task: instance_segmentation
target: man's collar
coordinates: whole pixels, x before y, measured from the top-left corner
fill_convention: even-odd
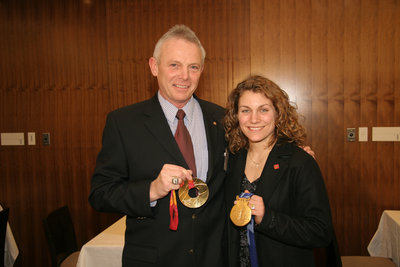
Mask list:
[[[158,94],[158,99],[166,117],[169,122],[173,122],[175,118],[178,108],[163,97],[160,93],[160,91],[158,91],[157,96]],[[186,115],[187,120],[188,120],[190,124],[193,118],[193,114],[196,100],[194,99],[193,94],[192,96],[186,104],[182,109],[183,109]]]

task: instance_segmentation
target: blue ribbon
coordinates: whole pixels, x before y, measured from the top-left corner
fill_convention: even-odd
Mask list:
[[[247,225],[247,234],[249,250],[250,257],[251,267],[258,267],[258,259],[257,255],[255,239],[254,230],[254,223],[255,225],[254,219],[254,215],[253,217],[252,215],[251,220]],[[254,194],[250,193],[242,193],[238,196],[241,198],[249,198]]]

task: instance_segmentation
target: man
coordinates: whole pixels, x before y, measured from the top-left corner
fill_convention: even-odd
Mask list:
[[[194,32],[184,25],[177,25],[170,29],[158,42],[149,63],[152,74],[157,77],[159,89],[157,94],[148,100],[115,110],[108,115],[103,134],[102,148],[97,159],[89,201],[97,211],[122,213],[127,215],[125,241],[122,259],[122,266],[223,266],[222,240],[225,218],[222,188],[225,176],[224,163],[225,139],[221,120],[224,114],[224,108],[200,99],[193,95],[197,87],[204,65],[205,51]],[[170,214],[171,192],[180,188],[180,183],[191,180],[193,172],[208,185],[209,197],[203,206],[196,208],[187,208],[177,199],[178,216]],[[195,170],[190,169],[174,137],[178,122],[176,115],[179,108],[185,112],[184,123],[191,136],[195,160]],[[172,216],[177,220],[177,230],[170,230]]]

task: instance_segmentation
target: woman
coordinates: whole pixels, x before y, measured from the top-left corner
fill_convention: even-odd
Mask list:
[[[289,103],[288,95],[273,82],[261,76],[253,76],[238,84],[229,96],[227,109],[224,121],[230,153],[227,173],[226,202],[228,209],[232,207],[236,201],[237,196],[244,192],[254,194],[247,200],[255,223],[254,230],[256,258],[259,266],[315,266],[313,252],[313,248],[327,246],[331,240],[332,232],[332,227],[329,202],[322,175],[315,159],[299,147],[304,145],[306,135],[304,127],[299,124],[296,108]],[[228,220],[228,234],[229,266],[257,266],[254,262],[250,263],[250,254],[254,255],[248,237],[251,233],[246,226],[236,226],[232,220]]]

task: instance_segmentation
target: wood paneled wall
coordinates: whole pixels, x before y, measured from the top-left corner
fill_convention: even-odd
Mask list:
[[[392,142],[346,142],[346,128],[369,127],[369,140],[371,140],[371,126],[400,126],[400,1],[338,1],[334,0],[318,1],[275,0],[263,1],[251,1],[251,11],[257,15],[251,16],[251,72],[264,74],[274,80],[286,90],[293,101],[297,103],[299,110],[305,117],[309,143],[317,155],[317,159],[324,175],[330,196],[334,222],[341,250],[344,255],[355,255],[366,254],[366,248],[376,229],[380,215],[384,209],[400,209],[400,144]]]
[[[91,175],[99,149],[106,114],[113,109],[148,98],[157,91],[157,83],[150,73],[147,62],[159,37],[173,25],[182,23],[190,26],[198,35],[207,51],[206,64],[197,93],[203,98],[225,106],[227,94],[237,83],[250,74],[262,74],[272,79],[285,89],[304,115],[310,144],[317,155],[317,159],[325,178],[331,201],[334,223],[343,255],[367,255],[366,247],[377,227],[380,215],[384,209],[400,209],[400,144],[392,142],[371,142],[371,126],[400,126],[400,2],[396,0],[300,0],[231,0],[217,1],[169,0],[165,1],[147,0],[84,0],[78,1],[50,0],[0,0],[0,132],[36,132],[37,146],[0,146],[0,202],[10,207],[10,222],[22,256],[19,266],[49,266],[49,257],[41,222],[48,212],[64,204],[70,206],[80,246],[114,221],[120,215],[95,213],[87,202]],[[347,127],[369,127],[369,142],[348,142],[344,139]],[[51,146],[42,146],[40,136],[47,131],[51,136]]]

